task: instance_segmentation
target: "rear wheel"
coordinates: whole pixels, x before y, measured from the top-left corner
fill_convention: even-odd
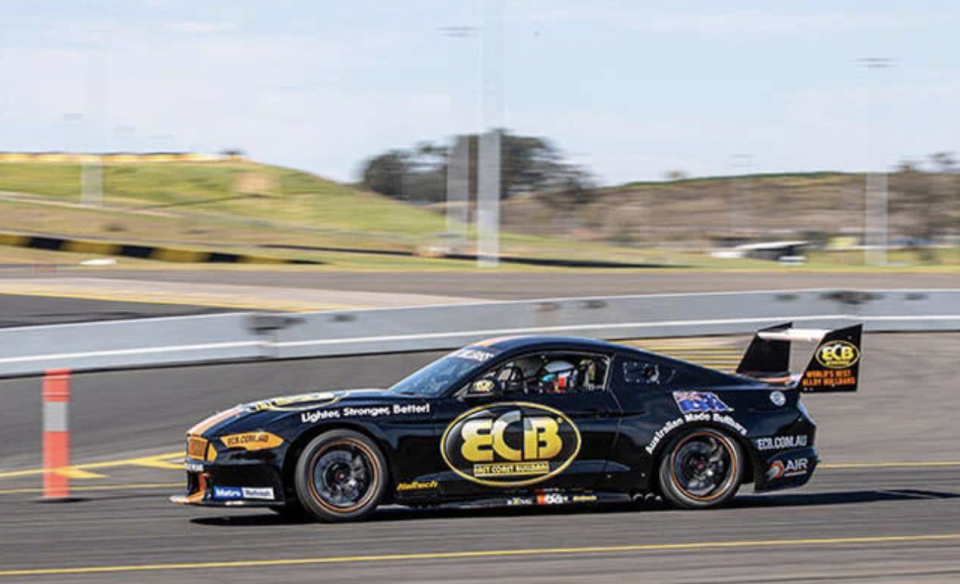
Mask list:
[[[673,440],[665,450],[659,467],[659,482],[664,499],[673,506],[681,508],[700,509],[720,506],[734,497],[740,485],[743,465],[741,450],[736,441],[720,431],[710,428],[701,428],[686,433]]]
[[[362,519],[374,512],[386,492],[386,461],[376,444],[364,435],[349,430],[335,430],[321,435],[310,442],[300,455],[296,469],[296,487],[298,498],[305,509],[319,520],[329,522],[357,520]]]

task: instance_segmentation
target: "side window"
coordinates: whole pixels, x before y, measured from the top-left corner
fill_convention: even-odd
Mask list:
[[[526,355],[505,363],[484,376],[495,378],[503,385],[505,394],[523,394],[527,395],[550,394],[570,394],[605,390],[609,359],[603,355],[563,352],[551,352]]]
[[[652,360],[629,359],[622,362],[623,373],[623,377],[626,384],[631,385],[649,387],[655,387],[668,384],[672,380],[675,375],[676,371],[672,368]]]

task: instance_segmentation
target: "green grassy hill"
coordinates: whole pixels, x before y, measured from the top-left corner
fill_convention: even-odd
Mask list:
[[[300,171],[253,163],[149,163],[108,166],[104,168],[104,209],[127,211],[127,219],[103,217],[101,227],[107,231],[136,233],[142,226],[137,217],[162,217],[188,220],[180,234],[176,229],[165,231],[169,237],[191,235],[187,223],[198,220],[232,223],[245,220],[321,229],[328,232],[361,232],[386,242],[392,235],[415,238],[444,229],[443,219],[434,214]],[[35,163],[0,163],[0,191],[45,196],[52,202],[79,203],[80,167],[75,164]],[[5,213],[2,222],[6,228],[10,225],[12,217]]]
[[[432,259],[349,254],[309,248],[325,247],[421,253],[443,246],[446,226],[441,204],[429,208],[410,205],[300,171],[251,162],[115,164],[104,167],[104,201],[99,207],[80,204],[80,165],[64,163],[18,163],[0,162],[0,230],[55,234],[136,243],[160,243],[199,248],[228,247],[237,251],[256,250],[274,255],[324,260],[337,269],[471,269],[472,263]],[[819,172],[815,173],[703,178],[664,182],[641,182],[602,189],[585,205],[571,207],[534,195],[518,196],[504,202],[501,250],[506,255],[666,264],[713,268],[775,269],[770,262],[713,259],[701,251],[714,237],[737,232],[770,239],[859,232],[863,222],[863,175]],[[919,185],[917,176],[891,175],[891,226],[907,231],[918,212],[902,194]],[[859,264],[863,254],[816,256],[806,270]],[[48,253],[5,249],[0,256],[6,262],[25,256],[41,263],[51,261]],[[960,216],[960,196],[936,212],[950,222]],[[940,189],[950,189],[960,177],[924,175]]]
[[[104,166],[104,198],[101,206],[81,205],[79,164],[45,163],[0,163],[0,230],[92,237],[127,242],[171,243],[199,248],[224,245],[243,250],[274,246],[324,247],[423,253],[444,244],[445,216],[431,209],[410,205],[300,171],[250,162],[117,164]],[[634,262],[660,262],[688,265],[704,258],[697,255],[612,247],[602,243],[572,243],[564,238],[503,232],[501,244],[503,254],[534,257],[594,259]],[[471,269],[472,263],[431,259],[349,255],[321,250],[273,248],[270,254],[328,261],[335,266],[362,269]],[[4,257],[20,254],[6,250]]]

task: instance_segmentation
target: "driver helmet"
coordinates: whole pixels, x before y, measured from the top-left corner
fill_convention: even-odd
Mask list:
[[[540,378],[541,390],[546,393],[563,393],[573,387],[576,370],[574,365],[565,361],[558,360],[548,363],[544,368],[545,373]]]

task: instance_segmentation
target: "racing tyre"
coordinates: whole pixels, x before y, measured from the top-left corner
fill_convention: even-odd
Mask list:
[[[662,456],[659,469],[659,482],[662,495],[667,503],[677,508],[698,509],[718,507],[733,498],[740,486],[743,466],[741,449],[737,442],[722,432],[711,428],[700,428],[680,435],[669,444]]]
[[[322,434],[311,441],[303,451],[297,461],[295,486],[299,500],[306,511],[321,521],[332,522],[360,520],[374,512],[384,495],[387,487],[386,462],[377,445],[364,435],[348,430],[336,430]]]

